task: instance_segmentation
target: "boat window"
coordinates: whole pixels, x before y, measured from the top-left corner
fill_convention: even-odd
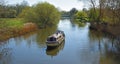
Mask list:
[[[58,37],[61,38],[61,35]]]
[[[48,41],[56,41],[56,38],[52,37],[51,37],[46,40]]]

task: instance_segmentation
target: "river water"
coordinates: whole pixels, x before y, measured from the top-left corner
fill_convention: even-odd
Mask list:
[[[100,32],[95,31],[91,30],[89,30],[89,23],[87,23],[84,25],[82,25],[76,24],[72,22],[68,19],[63,19],[59,22],[58,26],[50,27],[48,27],[44,29],[38,30],[40,31],[35,32],[22,36],[14,38],[12,38],[5,42],[0,44],[0,64],[120,64],[120,46],[119,46],[120,44],[116,42],[116,41],[110,38],[110,36],[106,36],[106,35]],[[50,50],[47,50],[47,47],[45,42],[46,38],[57,30],[57,29],[62,30],[64,31],[66,38],[65,36],[65,41],[59,46],[54,49]]]

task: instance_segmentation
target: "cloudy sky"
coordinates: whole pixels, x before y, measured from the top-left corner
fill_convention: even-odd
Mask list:
[[[28,5],[32,5],[35,4],[39,2],[45,2],[45,1],[50,3],[54,5],[56,7],[62,9],[60,10],[64,10],[68,11],[72,9],[73,8],[75,8],[79,10],[83,10],[81,9],[84,8],[84,4],[81,2],[77,0],[25,0],[26,1],[30,4]],[[24,0],[5,0],[10,4],[13,4],[20,3]]]

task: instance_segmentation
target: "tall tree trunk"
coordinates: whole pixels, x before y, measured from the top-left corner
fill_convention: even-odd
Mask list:
[[[92,5],[95,13],[93,14],[96,14],[95,2],[92,0],[91,1]],[[94,16],[94,21],[96,21],[96,18]]]
[[[100,22],[101,21],[102,11],[102,0],[99,0],[99,7],[100,5],[99,14],[98,21]]]

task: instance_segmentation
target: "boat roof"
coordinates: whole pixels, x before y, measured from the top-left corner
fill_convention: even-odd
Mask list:
[[[57,29],[56,33],[59,33],[64,31],[58,30]]]
[[[56,33],[50,36],[49,37],[59,38],[58,37],[62,34],[60,33]]]
[[[52,37],[57,38],[61,35],[62,35],[63,31],[59,30],[58,29],[55,33],[48,37]]]

